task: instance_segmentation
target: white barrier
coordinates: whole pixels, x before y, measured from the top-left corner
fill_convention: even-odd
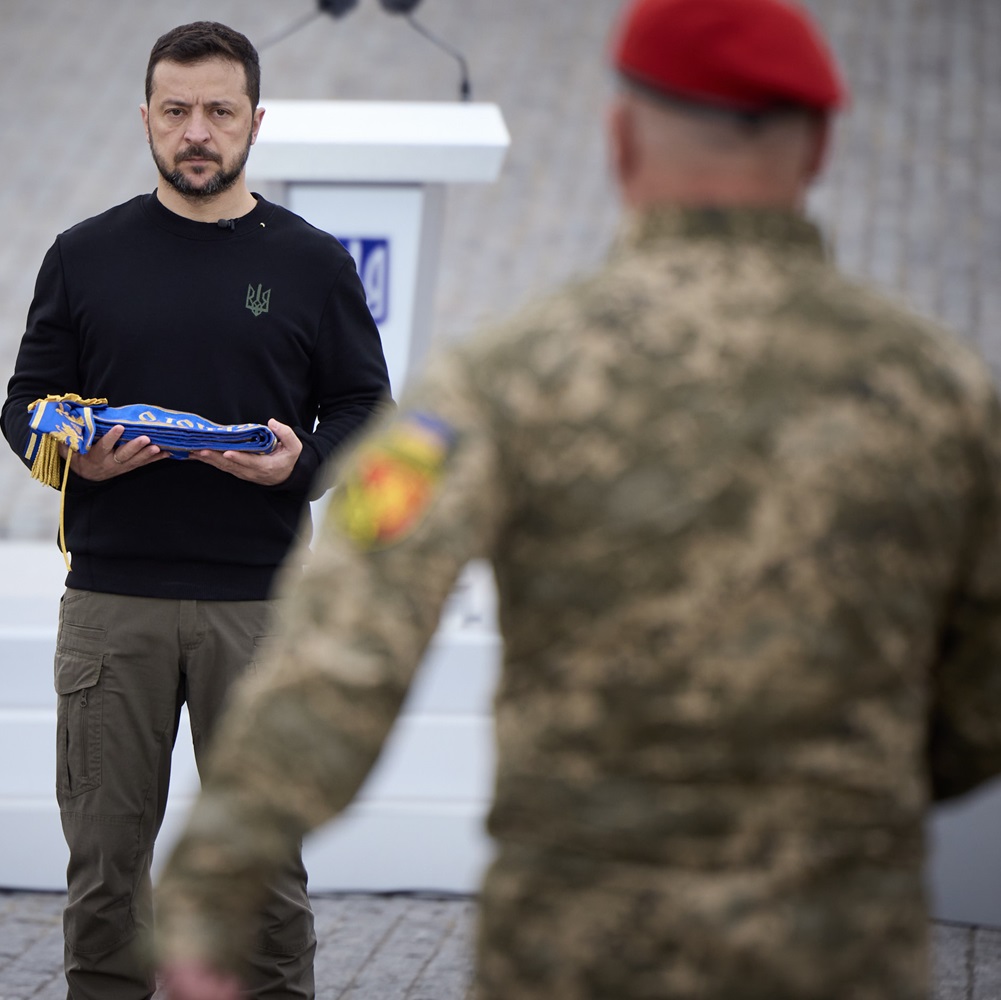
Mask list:
[[[488,567],[475,563],[467,569],[449,605],[386,748],[355,803],[339,821],[313,836],[306,844],[305,855],[312,890],[365,890],[430,889],[473,892],[492,849],[482,825],[492,783],[493,755],[491,700],[499,662],[500,642],[493,627],[492,586]],[[52,678],[58,604],[65,572],[59,550],[52,544],[8,543],[0,547],[0,887],[31,889],[64,889],[68,853],[62,838],[55,796],[55,696]],[[167,813],[158,843],[158,863],[163,861],[199,785],[185,713],[176,744]]]

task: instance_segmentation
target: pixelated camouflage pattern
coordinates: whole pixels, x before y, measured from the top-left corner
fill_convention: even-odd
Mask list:
[[[766,866],[703,871],[676,866],[625,864],[508,843],[487,873],[478,939],[478,1000],[620,1000],[659,1000],[677,997],[764,1000],[771,997],[870,1000],[925,998],[926,971],[916,939],[913,914],[923,911],[920,893],[907,863],[894,871],[883,865],[854,864],[840,872]]]
[[[655,212],[630,221],[603,271],[439,357],[378,434],[413,410],[434,415],[457,435],[423,519],[399,544],[377,548],[354,544],[329,516],[303,579],[290,581],[284,635],[269,667],[243,686],[222,731],[203,795],[160,888],[163,956],[200,955],[235,965],[260,878],[295,838],[344,807],[373,763],[463,563],[483,556],[494,563],[506,657],[496,704],[498,773],[490,826],[502,849],[484,888],[479,988],[481,999],[706,997],[919,998],[926,987],[926,916],[922,895],[923,821],[930,798],[960,793],[1001,770],[1001,412],[991,378],[975,355],[941,330],[845,279],[826,261],[818,231],[797,215],[768,210]]]

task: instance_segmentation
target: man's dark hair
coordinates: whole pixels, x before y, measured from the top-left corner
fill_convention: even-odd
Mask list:
[[[251,102],[252,108],[256,110],[260,97],[260,67],[258,53],[247,37],[221,23],[208,21],[197,21],[174,28],[160,36],[152,48],[147,68],[145,83],[146,104],[151,100],[153,71],[160,61],[166,60],[186,65],[220,57],[241,64],[245,70],[246,92]]]

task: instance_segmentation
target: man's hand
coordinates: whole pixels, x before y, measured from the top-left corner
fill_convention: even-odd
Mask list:
[[[290,427],[273,418],[268,421],[268,426],[278,439],[278,444],[274,451],[266,455],[234,451],[223,452],[206,450],[191,451],[189,459],[200,461],[245,480],[263,485],[276,485],[282,483],[290,476],[303,447],[301,442]]]
[[[239,1000],[240,988],[237,979],[232,975],[221,973],[197,961],[168,964],[161,972],[161,984],[167,1000]]]
[[[156,445],[151,444],[150,438],[144,435],[118,446],[119,441],[124,432],[123,425],[115,425],[92,446],[86,454],[74,454],[71,459],[71,470],[83,478],[92,481],[103,481],[169,457],[168,453],[163,451]],[[60,453],[65,460],[67,456],[67,448],[60,445]]]

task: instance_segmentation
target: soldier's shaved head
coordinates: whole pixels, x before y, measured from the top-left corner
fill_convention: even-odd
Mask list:
[[[790,108],[765,114],[753,114],[665,98],[625,85],[614,102],[609,117],[610,144],[614,170],[625,203],[633,208],[646,208],[660,203],[715,205],[769,205],[792,208],[800,206],[823,161],[828,131],[826,118],[806,109]]]

